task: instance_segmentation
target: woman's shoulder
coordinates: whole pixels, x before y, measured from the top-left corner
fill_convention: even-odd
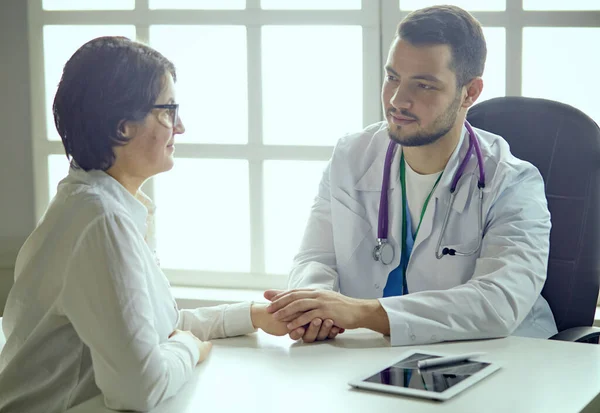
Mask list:
[[[62,233],[78,234],[79,239],[87,233],[112,233],[118,232],[129,237],[137,237],[141,234],[143,238],[146,232],[147,208],[133,196],[118,182],[107,174],[100,171],[94,171],[70,170],[68,176],[59,184],[57,194],[51,203],[42,221],[47,229],[52,230],[59,228]]]
[[[71,184],[60,187],[58,192],[48,208],[47,215],[61,216],[68,219],[74,227],[79,227],[81,230],[91,224],[97,224],[101,221],[116,221],[127,222],[132,221],[132,214],[125,205],[99,185],[81,184]]]
[[[120,212],[124,209],[123,205],[100,186],[87,184],[72,184],[67,187],[61,188],[62,192],[57,194],[57,201],[62,194],[63,204],[65,208],[70,208],[83,211],[95,215],[104,215],[108,213]]]

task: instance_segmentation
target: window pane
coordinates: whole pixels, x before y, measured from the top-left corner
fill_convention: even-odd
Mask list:
[[[246,30],[244,26],[161,26],[150,26],[150,44],[159,50],[175,63],[177,70],[177,99],[180,104],[180,116],[186,128],[186,132],[181,139],[188,142],[211,143],[246,143],[248,132],[247,58],[246,39]],[[193,43],[193,52],[189,47]]]
[[[246,4],[246,0],[149,0],[149,9],[219,9],[221,10],[226,9],[230,10],[245,9]]]
[[[287,274],[291,268],[293,257],[297,254],[314,199],[317,193],[319,183],[327,163],[323,161],[264,161],[264,189],[265,243],[266,269],[267,273]]]
[[[600,10],[600,1],[596,0],[523,0],[523,6],[524,10]]]
[[[261,7],[264,9],[276,9],[299,10],[337,10],[350,9],[354,10],[361,9],[361,0],[261,0]]]
[[[333,145],[345,133],[358,131],[363,127],[362,30],[361,26],[326,26],[294,27],[266,26],[262,31],[263,128],[264,142],[268,144],[287,145]]]
[[[595,74],[600,73],[600,54],[589,52],[590,45],[600,44],[600,28],[539,28],[525,27],[523,33],[523,61],[522,92],[524,96],[544,98],[567,103],[579,109],[600,124],[600,106],[597,102],[597,97],[600,93],[600,83],[584,73]],[[557,53],[560,49],[560,58],[557,58]]]
[[[245,272],[250,270],[249,190],[248,179],[248,163],[244,160],[225,160],[187,159],[177,158],[173,169],[154,178],[156,205],[157,203],[156,221],[157,250],[163,268]]]
[[[54,98],[64,65],[77,49],[88,41],[101,36],[119,35],[134,39],[136,34],[135,26],[130,26],[108,25],[104,26],[96,25],[77,26],[65,25],[46,25],[43,30],[44,36],[44,65],[45,87],[46,117],[47,135],[49,140],[61,140],[56,130],[52,113],[52,105]]]
[[[506,8],[506,0],[488,0],[484,1],[480,0],[446,0],[442,1],[438,0],[399,0],[399,5],[402,10],[416,10],[422,8],[441,4],[454,5],[470,11],[504,11]]]
[[[57,186],[60,181],[65,178],[68,173],[69,167],[69,161],[65,155],[48,155],[48,180],[49,200],[51,200],[55,195],[57,191]]]
[[[479,102],[496,97],[505,96],[506,70],[506,43],[505,28],[491,27],[484,27],[483,30],[487,46],[487,57],[483,76],[484,86],[482,93],[476,102]]]
[[[43,0],[42,3],[43,9],[48,10],[130,10],[134,9],[135,0]]]

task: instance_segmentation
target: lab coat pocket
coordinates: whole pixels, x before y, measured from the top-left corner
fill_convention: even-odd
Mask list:
[[[449,245],[442,243],[441,249],[448,248],[449,250],[453,250],[459,253],[473,253],[468,255],[470,256],[474,255],[479,256],[478,239],[473,238],[473,239],[457,244]],[[455,257],[457,256],[452,256]]]
[[[478,239],[473,239],[466,242],[448,245],[442,244],[440,251],[445,248],[456,251],[458,253],[470,253],[475,250],[474,254],[466,255],[444,255],[438,262],[440,276],[440,289],[452,288],[458,285],[463,284],[472,278],[474,271],[476,261],[480,254],[480,249],[476,250],[478,243]],[[446,274],[456,274],[452,277],[443,276]]]
[[[343,191],[337,194],[332,194],[331,206],[332,212],[332,222],[334,243],[337,265],[343,265],[348,262],[354,253],[371,229],[371,225],[356,211],[365,211],[365,208]]]

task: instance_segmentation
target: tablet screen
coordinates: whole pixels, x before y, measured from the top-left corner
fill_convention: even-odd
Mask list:
[[[442,392],[452,387],[490,365],[489,363],[473,361],[463,361],[447,365],[422,369],[417,369],[417,361],[439,357],[432,355],[416,353],[379,372],[364,380],[366,382],[427,391],[432,392]]]

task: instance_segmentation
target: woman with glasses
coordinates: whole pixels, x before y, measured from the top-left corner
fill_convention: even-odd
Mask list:
[[[4,314],[3,327],[7,342],[0,356],[0,412],[59,413],[102,392],[107,406],[112,409],[145,411],[174,395],[190,377],[195,366],[206,358],[212,344],[206,340],[249,333],[258,328],[277,335],[288,333],[284,323],[276,322],[265,310],[266,305],[246,303],[193,310],[179,310],[155,255],[153,233],[153,203],[139,189],[148,178],[171,169],[176,138],[186,130],[178,114],[174,84],[177,75],[173,64],[158,52],[149,47],[122,37],[102,37],[86,43],[66,62],[53,105],[55,123],[71,165],[68,176],[60,182],[57,193],[37,227],[24,244],[17,258],[14,285],[8,298]]]

